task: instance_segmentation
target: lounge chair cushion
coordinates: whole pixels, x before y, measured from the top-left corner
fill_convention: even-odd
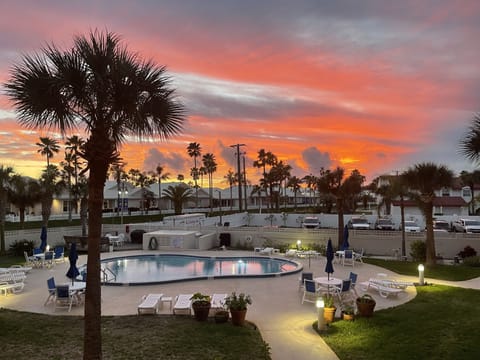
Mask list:
[[[156,314],[158,309],[159,303],[163,295],[164,294],[147,294],[149,295],[145,295],[142,299],[142,302],[139,304],[137,308],[138,314]]]

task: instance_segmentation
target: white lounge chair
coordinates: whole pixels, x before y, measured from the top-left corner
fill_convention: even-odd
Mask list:
[[[191,315],[191,308],[192,302],[191,298],[194,294],[181,294],[176,297],[174,306],[173,307],[173,314],[178,315]]]
[[[24,286],[24,284],[23,282],[15,283],[4,282],[0,282],[0,292],[3,292],[5,296],[7,295],[9,291],[13,293],[15,293],[23,290]]]
[[[142,314],[156,314],[158,310],[159,302],[160,302],[163,295],[164,294],[149,294],[142,297],[142,302],[138,305],[137,310],[139,315]]]
[[[386,298],[390,295],[396,296],[405,290],[406,286],[410,285],[410,283],[401,282],[397,282],[393,280],[380,279],[370,278],[369,281],[362,283],[362,290],[367,291],[372,288],[378,291],[381,297]]]
[[[259,251],[259,254],[264,255],[272,255],[274,251],[274,248],[270,247],[266,247]]]
[[[226,294],[218,294],[216,293],[211,296],[211,306],[209,314],[209,316],[214,316],[217,311],[219,310],[223,310],[224,308],[225,301],[228,295]]]

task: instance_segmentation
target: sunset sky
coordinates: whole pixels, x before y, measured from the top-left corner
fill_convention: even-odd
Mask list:
[[[372,0],[267,0],[180,0],[165,1],[145,0],[22,1],[3,1],[0,7],[0,84],[6,82],[13,64],[20,62],[22,54],[32,54],[51,42],[63,49],[68,48],[74,35],[85,35],[92,29],[108,30],[119,34],[129,49],[160,65],[165,65],[181,100],[189,113],[183,133],[166,142],[130,140],[120,149],[128,167],[151,171],[160,163],[173,178],[182,173],[188,182],[193,161],[185,151],[190,142],[200,142],[203,154],[210,152],[216,156],[218,168],[214,176],[219,187],[227,187],[221,182],[229,169],[236,171],[235,151],[229,145],[245,143],[247,176],[255,183],[261,172],[251,166],[261,148],[272,152],[293,167],[292,176],[318,175],[320,167],[330,168],[341,166],[348,170],[357,169],[370,181],[376,176],[400,172],[419,162],[430,161],[447,166],[456,173],[476,168],[459,153],[459,142],[471,123],[475,112],[480,112],[480,25],[480,0],[412,0],[398,1]],[[27,131],[17,125],[15,113],[2,89],[0,96],[0,164],[11,166],[20,174],[39,176],[47,161],[39,155],[35,144],[41,135],[60,138],[60,134],[44,131]],[[63,154],[53,157],[52,163],[62,161]]]

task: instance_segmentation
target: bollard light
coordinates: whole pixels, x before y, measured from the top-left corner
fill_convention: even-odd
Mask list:
[[[320,298],[319,297],[316,301],[316,306],[318,310],[318,324],[317,326],[319,331],[323,331],[327,328],[325,327],[324,312],[324,300]]]
[[[50,249],[50,245],[47,245],[46,247],[46,251],[47,253]]]
[[[422,264],[418,265],[419,277],[419,285],[423,286],[424,284],[424,266],[425,265]]]
[[[297,240],[297,250],[300,250],[301,242],[301,240]]]

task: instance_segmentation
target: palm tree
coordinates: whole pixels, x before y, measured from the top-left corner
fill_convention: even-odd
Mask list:
[[[479,163],[480,161],[480,113],[474,115],[474,118],[464,138],[460,142],[460,150],[463,155],[467,157],[471,161]]]
[[[471,194],[471,199],[469,203],[469,214],[474,215],[475,215],[476,210],[475,201],[475,187],[474,185],[479,183],[480,181],[480,170],[476,170],[472,172],[464,171],[463,170],[460,174],[460,178],[462,183],[462,185],[467,186],[470,188]]]
[[[78,191],[79,173],[82,169],[81,156],[84,150],[85,140],[77,135],[72,135],[74,136],[67,137],[65,144],[66,155],[68,153],[72,163],[73,167],[73,175],[74,183],[72,187],[73,199],[73,204],[70,204],[69,210],[74,209],[76,214],[78,211]]]
[[[301,188],[301,184],[303,183],[302,179],[299,178],[295,176],[291,176],[288,180],[287,187],[292,189],[294,193],[294,210],[298,209],[297,208],[297,194],[298,192]]]
[[[312,174],[311,174],[304,176],[302,179],[303,181],[306,185],[309,192],[310,203],[312,203],[311,199],[312,197],[312,189],[315,194],[315,190],[318,180],[318,178]]]
[[[417,202],[425,217],[427,237],[426,238],[426,258],[427,264],[432,265],[436,264],[436,254],[433,227],[433,202],[435,198],[435,191],[439,190],[445,187],[451,187],[453,180],[453,172],[443,165],[437,166],[435,163],[423,163],[417,164],[406,170],[402,175],[406,185],[412,193],[408,194]]]
[[[198,186],[197,182],[199,177],[199,172],[197,166],[197,157],[201,156],[201,147],[199,143],[193,142],[188,145],[187,150],[189,156],[194,158],[194,167],[192,173],[195,184],[196,207],[198,207]]]
[[[227,173],[224,177],[225,181],[229,184],[230,192],[230,208],[232,211],[233,205],[233,186],[237,183],[238,179],[238,177],[230,168]]]
[[[40,184],[36,180],[19,175],[14,175],[11,179],[11,186],[8,193],[8,197],[11,203],[17,207],[19,211],[20,222],[22,229],[24,226],[26,207],[33,207],[41,198],[41,190]]]
[[[334,170],[321,170],[317,185],[319,191],[335,197],[338,217],[338,248],[341,249],[343,244],[343,235],[344,221],[343,217],[346,200],[361,192],[361,186],[366,179],[356,170],[353,170],[349,177],[344,179],[345,169],[338,167]]]
[[[94,30],[87,36],[76,36],[71,49],[62,52],[54,44],[43,49],[42,53],[24,57],[22,63],[13,67],[11,71],[11,78],[5,85],[7,94],[17,110],[20,123],[28,128],[47,128],[60,130],[62,135],[80,126],[87,137],[83,157],[87,161],[89,173],[88,188],[88,240],[87,285],[85,303],[84,342],[84,359],[101,359],[101,352],[100,241],[102,226],[103,191],[109,166],[117,159],[120,145],[125,142],[127,134],[142,137],[157,136],[164,140],[180,132],[185,119],[184,107],[175,100],[175,91],[169,87],[169,80],[165,75],[166,69],[141,59],[120,43],[120,38],[114,33]]]
[[[210,212],[214,211],[213,210],[212,198],[213,194],[213,174],[217,169],[217,164],[215,158],[215,157],[212,153],[208,153],[203,156],[202,161],[208,175],[209,187],[209,194]]]
[[[72,206],[73,202],[72,200],[74,189],[73,191],[72,179],[75,175],[75,169],[73,165],[73,158],[72,154],[66,151],[64,160],[60,162],[61,170],[61,176],[68,190],[69,199],[68,200],[68,221],[71,222],[72,220]]]
[[[48,227],[48,221],[50,217],[53,200],[55,194],[59,194],[65,186],[65,184],[62,180],[58,181],[58,179],[61,175],[61,174],[56,165],[49,165],[43,172],[40,179],[40,197],[42,208],[42,226]]]
[[[161,215],[161,193],[162,193],[161,189],[161,185],[162,181],[167,180],[168,180],[171,174],[167,172],[165,174],[164,169],[164,167],[163,167],[159,164],[156,168],[154,175],[157,180],[158,178],[158,188],[159,192],[158,203],[159,214]]]
[[[174,207],[175,214],[178,215],[182,214],[183,205],[187,202],[194,199],[192,195],[193,193],[191,189],[187,185],[183,184],[179,184],[174,186],[169,185],[167,189],[163,190],[164,197],[168,199],[173,203]]]
[[[140,170],[136,169],[130,169],[128,173],[129,178],[135,186],[141,187],[141,197],[142,195],[141,205],[142,216],[145,209],[148,213],[147,199],[152,196],[146,188],[156,182],[153,178],[148,176],[145,172],[141,172]]]
[[[0,255],[6,255],[5,236],[5,220],[7,201],[7,197],[8,193],[9,185],[14,174],[13,168],[2,165],[0,165]]]
[[[36,151],[42,155],[45,155],[47,160],[47,168],[50,164],[48,160],[54,156],[54,153],[58,153],[60,149],[60,147],[57,140],[47,137],[40,137],[40,141],[35,144],[41,148]]]

